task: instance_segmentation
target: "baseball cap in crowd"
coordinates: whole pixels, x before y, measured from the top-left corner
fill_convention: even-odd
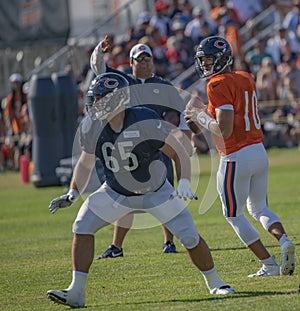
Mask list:
[[[9,81],[13,83],[14,82],[22,82],[23,80],[23,78],[21,74],[19,73],[14,73],[9,77]]]
[[[170,5],[169,3],[164,1],[158,0],[155,5],[155,11],[158,12],[162,10],[167,9],[171,6]]]
[[[140,54],[145,53],[149,54],[152,58],[152,52],[149,46],[148,46],[144,44],[136,44],[135,47],[134,45],[130,51],[130,58],[137,58]]]

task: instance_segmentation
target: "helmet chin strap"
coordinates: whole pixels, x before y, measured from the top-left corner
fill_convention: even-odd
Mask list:
[[[204,76],[208,78],[210,77],[214,77],[216,75],[223,73],[228,67],[228,66],[232,64],[232,57],[230,60],[229,58],[225,66],[220,69],[219,71],[215,72],[214,71],[215,66],[216,64],[214,63],[209,71],[208,72],[207,70],[208,74],[206,74],[203,69]]]
[[[209,77],[213,76],[214,65],[212,65],[210,70],[205,70],[207,71],[203,70],[203,72],[205,77]]]

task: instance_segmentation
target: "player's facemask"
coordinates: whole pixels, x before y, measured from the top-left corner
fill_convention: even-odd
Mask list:
[[[217,60],[212,56],[208,57],[204,56],[205,57],[199,57],[195,58],[195,60],[198,64],[198,67],[203,77],[211,77],[215,72],[215,66],[217,62]]]
[[[117,110],[121,107],[126,105],[128,103],[129,97],[129,88],[123,88],[125,89],[116,90],[112,93],[108,93],[104,96],[103,97],[99,96],[96,97],[92,96],[93,97],[89,100],[92,100],[92,104],[87,105],[87,109],[90,116],[93,120],[104,120],[108,118],[111,113]]]

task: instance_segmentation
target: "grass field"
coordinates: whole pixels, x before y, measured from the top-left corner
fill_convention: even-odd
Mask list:
[[[92,264],[87,287],[87,308],[93,310],[163,310],[167,311],[180,310],[250,310],[255,311],[300,310],[300,295],[298,291],[300,281],[298,265],[293,276],[248,279],[247,275],[255,272],[260,266],[256,259],[240,242],[222,216],[218,199],[206,214],[198,215],[199,200],[188,205],[199,231],[209,244],[218,270],[223,279],[236,289],[237,294],[223,297],[210,295],[200,274],[190,262],[182,246],[175,240],[179,254],[163,254],[161,249],[163,240],[160,226],[142,230],[130,230],[124,244],[124,258],[96,261]],[[71,279],[71,226],[80,205],[80,201],[69,208],[52,215],[47,211],[50,199],[62,194],[63,187],[35,188],[31,184],[21,185],[19,173],[6,172],[0,175],[0,243],[1,247],[0,256],[1,267],[0,278],[0,310],[27,311],[65,310],[70,308],[54,304],[46,298],[46,290],[51,289],[61,289],[67,287]],[[269,192],[269,206],[281,219],[291,239],[300,248],[300,150],[294,149],[272,149],[268,151],[270,159]],[[96,255],[104,251],[111,242],[113,229],[112,224],[96,234]],[[257,224],[255,225],[269,251],[280,261],[280,250],[277,242]],[[209,177],[210,159],[206,156],[201,156],[200,160],[202,171],[198,193],[200,200]],[[297,262],[300,263],[300,252],[297,250]],[[197,178],[196,171],[193,178]]]

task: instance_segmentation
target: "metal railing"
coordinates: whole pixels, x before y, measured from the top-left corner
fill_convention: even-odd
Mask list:
[[[32,75],[38,74],[43,75],[47,75],[56,72],[63,72],[67,64],[72,64],[74,69],[76,70],[75,75],[78,75],[83,66],[87,63],[86,54],[86,46],[94,43],[99,37],[108,28],[117,32],[117,27],[112,21],[119,20],[118,17],[122,16],[121,20],[126,22],[129,26],[135,22],[131,12],[137,4],[138,0],[128,0],[111,14],[107,15],[100,21],[94,24],[91,28],[79,35],[69,40],[67,45],[45,45],[33,48],[30,46],[25,46],[18,50],[12,48],[0,49],[0,99],[5,97],[9,93],[10,89],[9,77],[11,73],[16,72],[22,73],[26,81],[30,79]],[[143,4],[146,9],[149,5],[149,1],[144,0]],[[120,29],[120,34],[126,32],[122,27],[122,33]],[[114,25],[109,28],[108,25]]]
[[[243,52],[245,52],[252,48],[257,42],[259,40],[267,37],[274,33],[277,30],[281,23],[281,17],[277,10],[275,5],[272,5],[263,11],[253,19],[251,25],[245,25],[239,29],[239,34],[244,42],[242,48]],[[255,37],[249,39],[249,34],[251,30],[259,24],[263,22],[266,18],[273,14],[274,19],[273,23],[269,25],[262,30],[257,33]],[[186,70],[173,80],[171,81],[175,85],[179,85],[185,80],[191,77],[195,72],[193,64],[191,67]],[[199,83],[199,81],[196,81],[189,86],[186,90],[192,92],[196,87]]]
[[[22,51],[2,51],[3,59],[0,65],[2,89],[0,91],[0,98],[6,95],[9,87],[8,78],[10,73],[23,66],[25,79],[28,80],[33,74],[48,74],[52,72],[61,72],[68,63],[73,61],[77,65],[73,67],[79,68],[83,65],[82,62],[85,58],[85,54],[84,47],[80,46],[80,41],[88,37],[93,37],[96,41],[101,34],[100,32],[102,27],[109,23],[122,13],[122,12],[126,14],[128,21],[128,25],[132,24],[132,20],[131,7],[139,0],[129,0],[126,3],[105,19],[77,37],[72,42],[65,46],[61,47],[56,47],[56,49],[50,57],[43,61],[42,58],[35,54],[35,59],[31,65],[26,57],[29,52],[25,49]],[[249,24],[244,26],[239,30],[239,32],[244,42],[243,47],[243,51],[246,51],[253,47],[257,40],[269,36],[280,24],[281,18],[274,5],[272,5],[262,12],[256,17],[253,20],[251,27],[254,27],[266,19],[269,15],[274,14],[274,23],[262,30],[253,38],[248,38],[250,30]],[[194,75],[194,66],[192,66],[177,77],[171,82],[175,85],[180,85],[182,81],[188,79]],[[148,10],[150,1],[145,1],[144,5]],[[191,85],[188,89],[192,91],[196,83]],[[10,56],[10,61],[8,61],[8,53]],[[14,52],[14,59],[12,59],[12,55]],[[35,51],[30,52],[34,53]]]
[[[244,43],[242,48],[244,53],[245,52],[247,51],[255,45],[258,40],[263,39],[274,33],[280,26],[282,21],[282,18],[275,5],[272,5],[263,11],[253,19],[251,25],[246,25],[242,27],[239,31],[240,36],[243,38]],[[252,28],[253,28],[261,23],[263,23],[269,16],[273,16],[273,22],[269,25],[268,25],[259,31],[254,38],[249,38],[249,34]]]
[[[129,1],[118,9],[106,19],[100,23],[94,26],[90,29],[85,32],[81,35],[77,37],[75,43],[72,45],[67,45],[63,47],[37,67],[27,74],[26,79],[28,79],[33,75],[41,72],[45,69],[51,67],[54,61],[55,62],[60,58],[68,53],[70,50],[75,48],[80,40],[85,38],[88,37],[93,37],[93,35],[96,39],[98,37],[99,29],[106,24],[107,24],[116,17],[122,12],[128,9],[133,3],[137,1],[138,0],[129,0]]]

